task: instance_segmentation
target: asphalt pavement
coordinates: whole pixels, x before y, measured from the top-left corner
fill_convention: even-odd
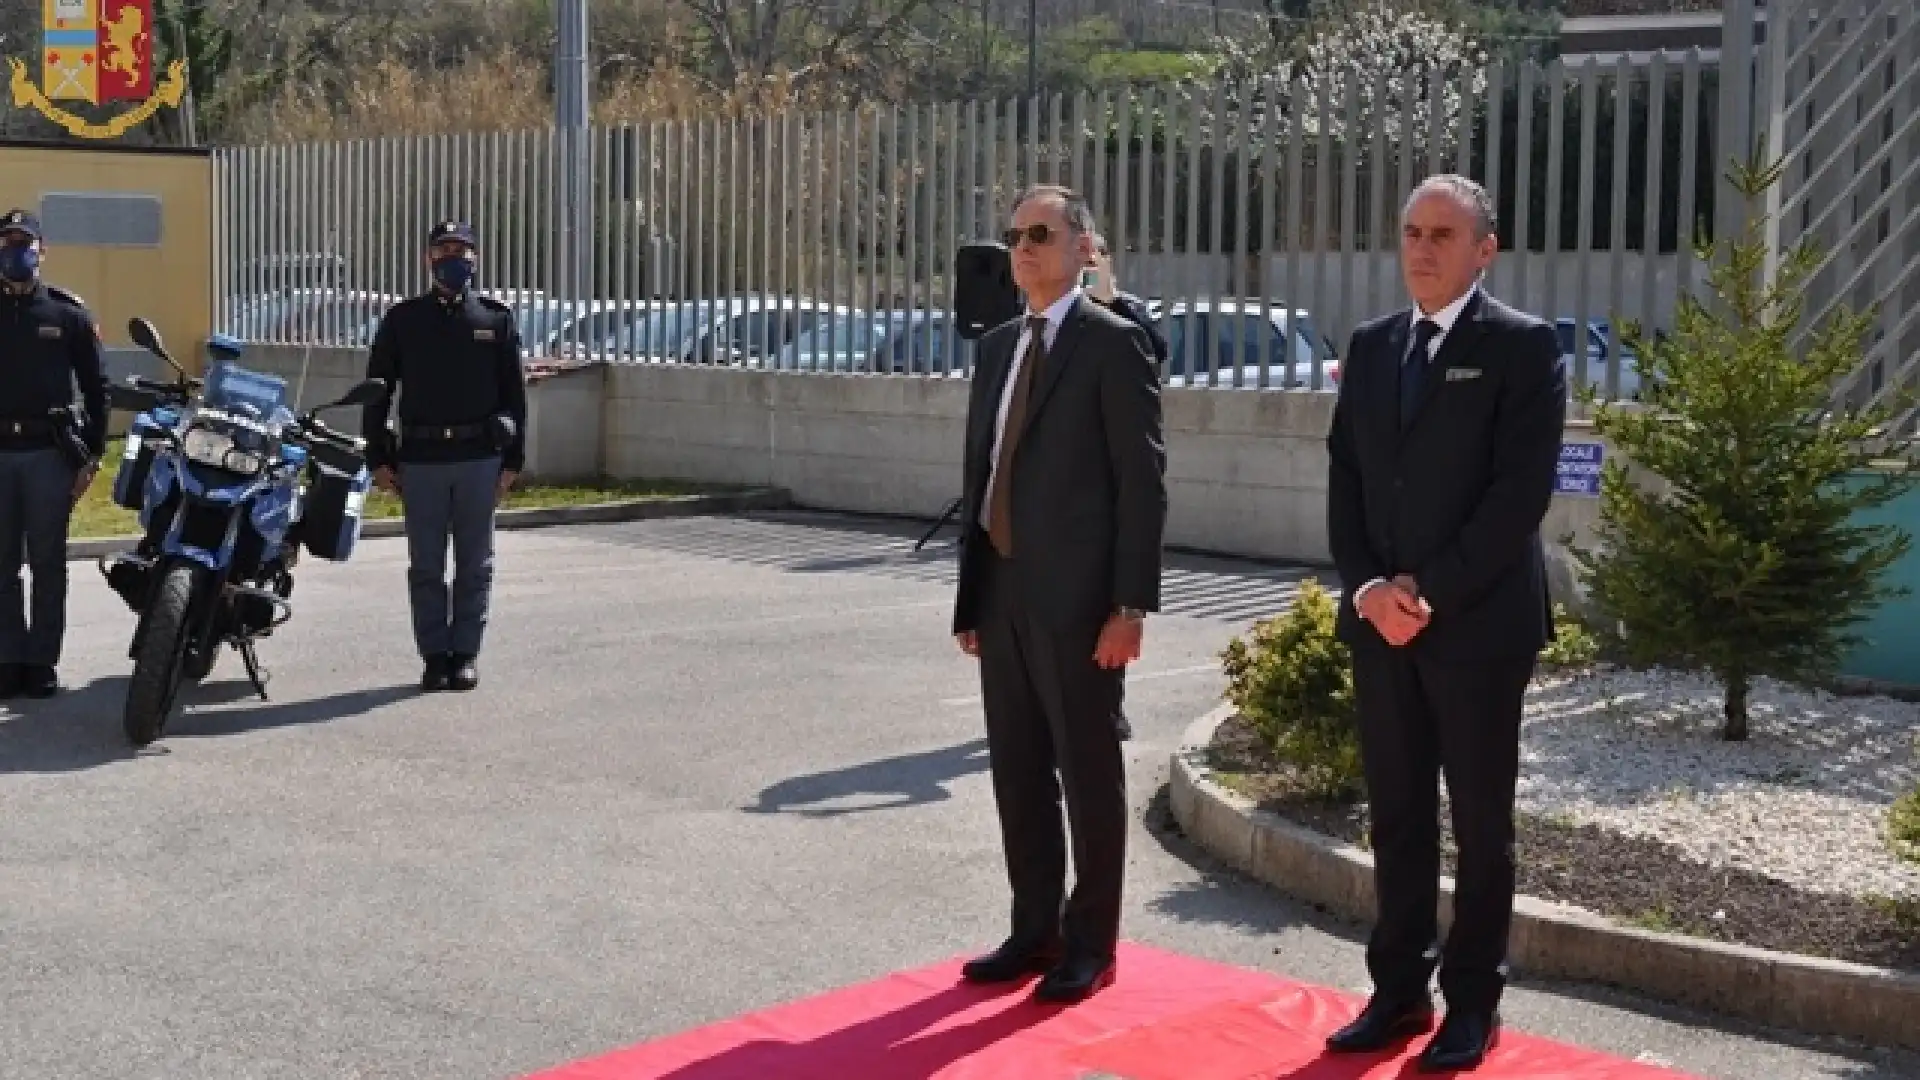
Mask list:
[[[306,564],[294,594],[295,620],[260,648],[274,679],[262,703],[229,652],[160,744],[135,755],[118,731],[132,618],[89,563],[74,563],[64,697],[0,705],[0,1077],[145,1080],[405,1077],[414,1080],[509,1078],[997,943],[1007,912],[974,670],[948,637],[952,534],[913,554],[920,526],[797,515],[690,519],[501,533],[493,622],[475,693],[420,696],[408,632],[403,542],[368,539],[351,565]],[[1135,816],[1125,934],[1141,942],[1328,985],[1364,989],[1360,928],[1333,921],[1222,869],[1165,826],[1166,760],[1184,727],[1219,701],[1218,652],[1238,629],[1285,603],[1300,575],[1285,568],[1177,557],[1128,693]],[[1724,1080],[1920,1077],[1920,1059],[1750,1029],[1604,991],[1521,983],[1507,998],[1510,1026]]]

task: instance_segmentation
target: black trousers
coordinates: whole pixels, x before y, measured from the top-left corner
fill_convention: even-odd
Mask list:
[[[1440,988],[1451,1009],[1495,1008],[1506,985],[1506,955],[1515,886],[1513,813],[1525,692],[1535,666],[1533,657],[1478,663],[1445,663],[1384,646],[1353,649],[1356,700],[1370,809],[1378,916],[1367,949],[1368,968],[1379,996],[1402,1000],[1424,994],[1435,965],[1432,950],[1437,934],[1440,869],[1438,779],[1445,775],[1458,851],[1453,921],[1440,956]]]
[[[980,670],[993,785],[1012,895],[1012,938],[1033,946],[1060,944],[1075,952],[1112,957],[1118,940],[1128,815],[1124,758],[1115,721],[1123,672],[1103,669],[1092,659],[1100,628],[1097,624],[1066,633],[1042,624],[1030,615],[1009,561],[1002,561],[981,536],[983,605],[979,632]],[[1071,896],[1065,892],[1069,839],[1060,814],[1063,792],[1075,875]]]
[[[65,635],[68,588],[67,543],[76,469],[58,449],[7,449],[0,449],[0,664],[59,665]],[[23,563],[32,570],[30,598],[19,574]]]

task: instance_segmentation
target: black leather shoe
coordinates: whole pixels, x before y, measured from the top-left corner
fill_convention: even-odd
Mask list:
[[[450,669],[446,656],[430,656],[425,659],[421,685],[422,690],[429,693],[447,689]]]
[[[1117,964],[1111,956],[1070,955],[1046,973],[1034,990],[1034,999],[1046,1002],[1074,1002],[1084,999],[1115,982]]]
[[[1433,1022],[1434,1011],[1431,999],[1424,996],[1409,1001],[1384,999],[1376,996],[1352,1022],[1332,1034],[1327,1041],[1328,1050],[1340,1053],[1369,1053],[1388,1049],[1400,1042],[1430,1030]]]
[[[0,699],[7,699],[17,696],[23,688],[22,669],[20,665],[12,664],[0,664]]]
[[[1060,961],[1061,947],[1056,943],[1033,946],[1010,939],[993,952],[967,962],[963,968],[963,977],[967,982],[982,983],[999,983],[1016,981],[1030,975],[1046,972]]]
[[[462,692],[472,690],[477,686],[479,679],[474,657],[458,653],[449,655],[448,664],[448,684],[450,689]]]
[[[1499,1022],[1497,1013],[1475,1010],[1449,1010],[1437,1033],[1424,1049],[1419,1060],[1419,1071],[1428,1073],[1467,1070],[1479,1065],[1496,1040]]]
[[[54,667],[45,665],[24,665],[22,669],[21,691],[30,698],[43,699],[53,697],[59,691],[59,681]]]

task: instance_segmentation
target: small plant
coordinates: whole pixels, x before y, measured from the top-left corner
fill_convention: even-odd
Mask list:
[[[1744,234],[1708,245],[1712,307],[1683,293],[1672,338],[1652,341],[1630,326],[1627,336],[1641,368],[1645,407],[1598,406],[1594,427],[1630,461],[1659,482],[1642,485],[1616,460],[1603,473],[1599,555],[1576,549],[1573,556],[1600,611],[1618,625],[1626,661],[1704,668],[1724,686],[1722,738],[1747,739],[1749,690],[1756,677],[1825,683],[1858,640],[1849,627],[1902,590],[1883,581],[1885,571],[1906,555],[1911,539],[1895,527],[1859,525],[1854,515],[1903,495],[1912,482],[1908,472],[1872,468],[1897,452],[1873,447],[1892,411],[1835,409],[1834,386],[1860,364],[1872,317],[1839,306],[1800,340],[1804,286],[1825,264],[1808,243],[1781,253],[1772,270],[1761,197],[1780,179],[1782,163],[1761,167],[1759,155],[1734,167],[1729,179],[1751,208]]]
[[[1887,839],[1889,848],[1896,856],[1920,864],[1920,787],[1893,802],[1889,810],[1887,825]]]
[[[1598,637],[1563,605],[1557,603],[1554,607],[1555,637],[1542,652],[1540,659],[1543,668],[1577,670],[1590,666],[1599,657],[1600,645]]]
[[[1256,624],[1246,636],[1235,638],[1221,654],[1229,685],[1226,695],[1275,760],[1291,768],[1311,795],[1334,803],[1356,800],[1364,790],[1349,649],[1336,637],[1337,601],[1315,581],[1304,583],[1288,610]]]

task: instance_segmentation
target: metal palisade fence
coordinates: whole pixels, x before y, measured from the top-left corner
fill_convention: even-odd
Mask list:
[[[1167,384],[1330,391],[1352,326],[1404,304],[1396,254],[1398,213],[1407,192],[1428,172],[1461,171],[1485,183],[1496,198],[1503,249],[1487,281],[1494,294],[1557,323],[1574,378],[1616,398],[1636,395],[1639,375],[1622,326],[1670,330],[1678,300],[1704,278],[1688,238],[1713,233],[1728,123],[1765,124],[1765,117],[1726,107],[1714,59],[1692,50],[1583,61],[1383,72],[1370,79],[1177,83],[1095,95],[919,104],[880,102],[841,112],[719,116],[590,129],[581,148],[556,129],[222,149],[217,159],[219,327],[258,341],[365,347],[385,306],[423,287],[422,245],[430,225],[446,216],[470,219],[482,240],[481,286],[515,306],[529,358],[628,363],[694,363],[938,377],[969,371],[972,345],[949,332],[955,250],[1001,233],[1018,190],[1033,181],[1072,184],[1090,197],[1123,290],[1145,299],[1172,346]],[[561,161],[587,161],[585,225],[567,229]],[[1896,332],[1882,347],[1883,382],[1920,350]]]

